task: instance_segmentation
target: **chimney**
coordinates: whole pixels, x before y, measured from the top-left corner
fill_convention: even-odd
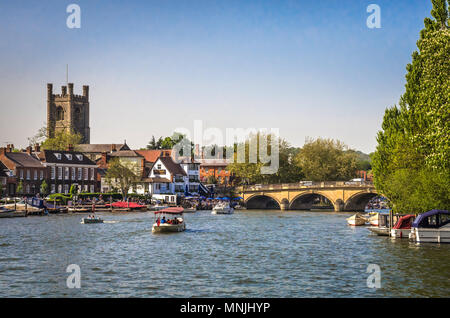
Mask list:
[[[74,149],[72,144],[69,144],[67,148],[67,151],[71,151],[71,153]]]
[[[30,146],[29,145],[26,149],[26,153],[30,155],[32,154],[32,147]]]
[[[111,144],[111,152],[115,152],[116,150],[116,145],[115,144]]]
[[[71,97],[73,95],[73,91],[74,85],[73,83],[68,83],[68,92]]]
[[[67,94],[67,87],[65,86],[61,86],[61,88],[62,96],[68,95]]]
[[[35,145],[35,152],[40,152],[40,146],[37,142]]]

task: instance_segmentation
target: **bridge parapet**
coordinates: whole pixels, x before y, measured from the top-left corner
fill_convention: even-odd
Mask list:
[[[264,191],[291,190],[311,189],[320,188],[375,188],[372,182],[364,181],[332,181],[316,182],[305,181],[296,183],[276,184],[266,184],[246,185],[238,187],[238,191],[242,193],[249,191]]]

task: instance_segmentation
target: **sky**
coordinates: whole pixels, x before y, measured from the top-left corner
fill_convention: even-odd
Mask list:
[[[55,93],[60,93],[60,86],[66,83],[66,64],[69,64],[69,82],[73,82],[75,94],[82,94],[82,85],[90,85],[90,117],[91,143],[119,143],[125,141],[133,148],[145,147],[153,134],[157,137],[171,135],[178,126],[193,131],[194,120],[202,120],[204,128],[218,128],[225,134],[225,128],[278,128],[281,136],[294,146],[302,146],[307,136],[340,139],[351,148],[370,153],[376,149],[376,132],[380,129],[385,108],[396,104],[404,91],[406,65],[410,62],[425,17],[430,17],[431,1],[427,0],[276,0],[225,0],[217,1],[179,0],[140,1],[92,0],[72,0],[12,1],[0,0],[0,147],[12,142],[16,147],[27,147],[29,137],[36,134],[46,121],[46,83],[53,83]],[[67,28],[67,5],[77,3],[81,9],[81,28]],[[369,14],[366,9],[373,2],[381,8],[381,28],[369,29],[366,24]]]

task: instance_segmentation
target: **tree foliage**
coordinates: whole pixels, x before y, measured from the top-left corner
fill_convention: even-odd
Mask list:
[[[316,140],[308,139],[302,149],[300,150],[295,159],[297,166],[301,168],[307,180],[314,181],[329,181],[348,180],[355,177],[358,166],[358,154],[353,151],[348,151],[348,147],[343,143],[337,140],[317,138]]]
[[[62,151],[66,150],[70,145],[76,148],[76,145],[80,144],[83,138],[81,134],[73,132],[61,131],[55,133],[54,137],[48,138],[42,143],[41,148],[47,150],[57,150]]]
[[[114,188],[118,188],[122,194],[125,199],[132,185],[140,180],[138,168],[134,165],[121,162],[119,158],[117,158],[110,161],[105,178],[107,183],[108,183]]]
[[[373,167],[375,187],[389,198],[394,208],[403,213],[416,212],[422,212],[432,208],[449,209],[449,191],[448,182],[450,175],[449,159],[450,155],[450,33],[448,26],[448,7],[445,0],[432,0],[433,6],[431,13],[434,19],[426,18],[424,22],[425,27],[420,33],[420,37],[417,43],[418,50],[412,54],[412,61],[407,67],[405,91],[400,100],[399,105],[386,109],[383,120],[382,128],[377,137],[378,145],[373,157]]]

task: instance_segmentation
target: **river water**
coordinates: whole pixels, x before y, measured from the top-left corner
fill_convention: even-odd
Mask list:
[[[0,219],[0,297],[301,297],[448,297],[450,293],[450,245],[427,244],[417,245],[406,240],[391,241],[389,237],[376,237],[363,227],[351,228],[345,222],[350,213],[286,211],[236,211],[234,215],[211,215],[207,210],[185,215],[188,231],[180,233],[155,235],[150,232],[154,214],[150,212],[120,214],[112,213],[98,213],[109,223],[80,225],[81,214],[75,214],[7,219]],[[66,271],[68,264],[78,264],[81,270],[81,289],[69,289],[65,283],[69,275]],[[367,288],[368,264],[378,264],[381,270],[381,288]]]

